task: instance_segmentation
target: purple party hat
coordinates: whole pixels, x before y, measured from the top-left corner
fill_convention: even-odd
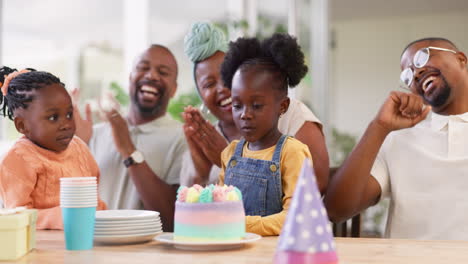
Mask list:
[[[305,160],[302,167],[286,220],[281,233],[274,262],[277,264],[337,264],[338,260],[335,249],[335,243],[333,239],[332,229],[329,223],[327,213],[318,190],[314,171],[309,160]]]

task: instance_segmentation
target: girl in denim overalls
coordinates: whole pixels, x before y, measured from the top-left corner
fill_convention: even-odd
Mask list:
[[[222,66],[221,73],[226,86],[232,90],[232,106],[233,120],[244,138],[231,142],[221,155],[222,163],[222,169],[219,182],[235,186],[241,190],[246,214],[246,226],[247,232],[252,232],[262,235],[279,235],[282,226],[285,219],[299,173],[304,159],[311,157],[308,147],[296,139],[281,134],[277,127],[279,117],[287,111],[289,105],[288,90],[288,85],[292,87],[298,84],[307,71],[304,61],[304,56],[295,39],[285,34],[276,34],[262,42],[254,38],[241,38],[231,44]]]

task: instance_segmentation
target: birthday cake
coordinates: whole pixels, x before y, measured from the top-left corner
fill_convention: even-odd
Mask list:
[[[181,186],[178,191],[175,208],[174,231],[174,240],[179,241],[228,241],[239,240],[245,236],[245,213],[243,205],[241,192],[235,186],[219,186],[210,185],[204,188],[199,185],[195,185],[191,187]]]

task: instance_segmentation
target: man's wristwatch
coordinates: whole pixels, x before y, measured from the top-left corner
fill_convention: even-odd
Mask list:
[[[140,151],[136,150],[135,150],[128,158],[123,161],[124,164],[127,168],[134,164],[139,164],[144,162],[144,157],[142,153]]]

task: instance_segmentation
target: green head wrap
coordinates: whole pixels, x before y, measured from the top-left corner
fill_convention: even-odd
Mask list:
[[[227,52],[228,48],[228,42],[225,35],[221,29],[210,23],[206,22],[196,22],[192,27],[189,33],[185,36],[184,41],[184,52],[194,64],[195,63],[202,61],[211,56],[218,51]]]

